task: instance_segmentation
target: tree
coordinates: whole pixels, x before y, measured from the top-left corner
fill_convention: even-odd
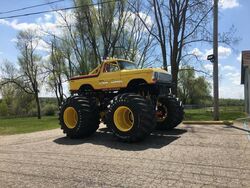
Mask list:
[[[156,44],[155,39],[150,32],[147,31],[147,29],[152,30],[153,28],[151,22],[150,16],[146,13],[142,13],[143,1],[138,0],[133,2],[135,4],[131,5],[136,8],[137,13],[140,15],[139,17],[134,13],[130,11],[126,14],[126,21],[123,29],[120,35],[118,42],[118,46],[115,50],[115,55],[122,58],[130,60],[137,63],[138,67],[150,66],[152,62],[156,59],[156,55],[154,53],[156,48]],[[147,28],[146,28],[144,23],[148,23]]]
[[[160,45],[162,54],[162,58],[163,66],[165,70],[168,70],[167,55],[167,47],[166,45],[167,43],[166,38],[167,40],[166,34],[167,36],[166,29],[164,23],[164,18],[162,10],[162,4],[160,4],[158,0],[153,0],[153,7],[154,17],[156,21],[157,35],[155,35]]]
[[[168,13],[169,21],[168,27],[169,29],[169,38],[168,36],[170,51],[170,55],[171,71],[173,78],[173,93],[177,95],[177,84],[179,68],[181,62],[185,56],[184,49],[190,45],[195,42],[202,42],[207,41],[210,33],[208,32],[207,27],[209,16],[210,11],[211,13],[212,7],[211,2],[202,0],[180,0],[176,1],[174,0],[170,0],[168,5],[169,9],[169,15]]]
[[[37,115],[38,119],[41,119],[41,110],[39,98],[38,93],[39,95],[39,81],[38,83],[39,75],[39,62],[42,58],[37,54],[35,52],[36,48],[38,44],[38,38],[35,32],[35,31],[28,30],[26,31],[21,31],[17,36],[17,47],[20,51],[20,55],[18,59],[18,62],[20,66],[20,73],[22,74],[22,78],[23,84],[19,86],[26,92],[34,96],[36,102],[37,108]]]
[[[186,67],[182,67],[182,68],[179,73],[179,77],[178,84],[179,82],[178,89],[179,96],[184,104],[201,104],[205,102],[206,100],[211,98],[210,94],[210,90],[211,88],[209,83],[203,76],[195,77],[195,72],[194,68],[188,66]]]
[[[139,18],[140,22],[136,21],[141,24],[140,25],[138,32],[139,32],[145,28],[147,30],[148,34],[147,33],[148,38],[145,42],[146,44],[143,50],[140,51],[144,52],[148,52],[151,51],[151,56],[154,52],[154,47],[156,43],[152,41],[156,40],[160,46],[163,68],[168,71],[167,54],[167,45],[166,47],[167,42],[166,37],[167,33],[165,31],[164,19],[166,19],[163,15],[160,3],[157,0],[149,1],[145,4],[144,1],[140,1],[130,0],[128,2],[132,10],[130,11],[132,12]],[[156,23],[150,24],[148,24],[146,20],[149,18],[153,18]],[[157,57],[152,60],[153,62],[157,60]],[[142,60],[146,61],[143,56]],[[139,64],[144,65],[144,61],[143,63],[139,63]],[[145,32],[143,32],[144,37],[145,36]],[[153,14],[149,14],[153,11]],[[135,20],[137,20],[136,17]]]
[[[76,73],[87,74],[101,62],[102,58],[110,56],[115,57],[127,58],[137,62],[141,68],[142,67],[153,62],[154,58],[154,51],[155,45],[154,38],[146,30],[142,21],[146,22],[149,16],[147,14],[140,20],[134,13],[130,11],[127,1],[123,0],[122,1],[106,2],[100,0],[95,2],[90,0],[73,0],[74,5],[80,7],[72,11],[58,12],[63,21],[61,26],[64,37],[56,36],[56,40],[62,40],[58,44],[62,42],[66,44],[59,47],[65,58],[70,59],[71,65],[75,65],[71,62],[76,62]],[[136,6],[140,12],[142,7],[141,5],[143,1],[135,1]],[[87,6],[93,2],[98,4],[97,6]],[[148,29],[152,29],[151,25]],[[66,48],[71,50],[63,50]]]
[[[155,22],[153,31],[150,29],[144,21],[144,24],[147,29],[157,41],[161,50],[162,59],[162,63],[165,70],[169,69],[168,68],[168,60],[170,63],[171,68],[171,72],[173,79],[173,85],[172,90],[173,94],[177,95],[177,86],[179,67],[181,62],[185,56],[184,49],[188,48],[192,43],[197,42],[207,41],[210,34],[207,28],[207,24],[209,19],[209,14],[212,9],[211,1],[197,0],[171,0],[167,1],[155,0],[147,0],[147,6],[145,6],[145,10],[152,10],[151,16]],[[129,4],[133,7],[134,10],[140,18],[142,20],[137,9],[133,4],[134,0],[131,0]]]
[[[50,58],[47,63],[46,61],[44,67],[48,74],[49,75],[47,81],[48,86],[53,90],[56,96],[58,105],[59,107],[62,103],[64,98],[63,84],[63,80],[68,73],[69,73],[69,77],[71,77],[71,67],[66,67],[66,59],[65,59],[62,51],[58,46],[57,42],[61,42],[59,41],[57,41],[54,37],[51,42],[51,51]]]
[[[6,84],[1,86],[0,88],[0,92],[2,96],[2,107],[0,107],[1,108],[5,109],[5,115],[10,116],[21,116],[26,115],[24,116],[31,115],[30,113],[33,108],[34,104],[34,99],[31,99],[30,94],[28,94],[15,84],[13,83],[8,83]]]
[[[76,33],[79,35],[78,38],[82,45],[83,49],[88,50],[87,46],[91,46],[91,51],[87,51],[92,55],[85,61],[86,66],[89,60],[91,61],[90,57],[94,57],[91,63],[95,66],[101,62],[102,57],[113,57],[115,54],[117,45],[120,38],[126,22],[129,16],[126,4],[127,4],[125,0],[118,1],[114,1],[106,3],[101,0],[97,1],[98,5],[96,7],[90,6],[86,6],[94,2],[89,0],[76,0],[74,2],[76,6],[81,6],[80,8],[75,10],[76,20]],[[84,54],[85,56],[88,54]]]
[[[41,119],[41,111],[39,98],[38,93],[39,95],[39,84],[40,74],[41,68],[39,64],[41,58],[35,51],[39,41],[39,39],[34,30],[26,30],[26,31],[22,31],[18,33],[17,38],[17,49],[19,50],[20,54],[18,58],[18,63],[19,67],[15,68],[14,66],[7,63],[5,67],[6,75],[2,78],[1,85],[5,85],[10,83],[14,84],[20,88],[25,92],[33,96],[36,102],[37,110],[37,115],[38,119]]]

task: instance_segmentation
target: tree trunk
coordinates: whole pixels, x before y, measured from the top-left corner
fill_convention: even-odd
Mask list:
[[[172,77],[172,93],[177,96],[178,92],[177,94],[177,84],[178,80],[177,82],[178,78],[178,66],[177,68],[176,63],[175,63],[173,64],[172,65],[171,71]]]
[[[37,118],[40,119],[41,119],[41,112],[40,103],[37,91],[35,94],[35,98],[37,106]]]
[[[164,70],[168,71],[167,62],[167,57],[166,46],[165,45],[161,45],[162,54],[163,62],[163,66]]]
[[[173,86],[172,87],[172,93],[177,96],[177,89],[178,79],[179,63],[177,60],[178,49],[178,45],[176,44],[178,44],[177,40],[174,40],[173,45],[173,51],[171,53],[171,70]]]

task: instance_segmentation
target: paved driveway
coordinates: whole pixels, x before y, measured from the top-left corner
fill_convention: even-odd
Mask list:
[[[5,136],[0,136],[0,187],[94,187],[203,187],[224,187],[250,187],[250,141],[247,136],[248,132],[240,125],[229,126],[219,125],[181,125],[175,130],[168,132],[156,132],[143,142],[134,144],[123,143],[119,142],[108,132],[106,128],[102,128],[94,135],[87,139],[75,140],[71,140],[65,137],[59,129],[28,134]]]

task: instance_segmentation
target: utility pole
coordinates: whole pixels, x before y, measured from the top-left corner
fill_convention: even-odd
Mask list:
[[[213,68],[213,81],[214,99],[214,120],[219,120],[219,86],[218,79],[218,0],[214,0],[213,14],[214,18],[213,25],[213,53],[214,57]]]

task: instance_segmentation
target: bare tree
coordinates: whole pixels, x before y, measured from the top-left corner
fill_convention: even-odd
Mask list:
[[[6,75],[6,77],[2,78],[1,85],[6,85],[4,84],[12,83],[16,85],[20,88],[25,92],[32,95],[35,99],[37,107],[37,115],[38,119],[41,119],[41,111],[39,98],[38,93],[39,95],[39,62],[41,59],[41,57],[35,53],[36,48],[38,44],[39,40],[37,37],[35,32],[30,30],[26,30],[28,31],[22,31],[18,33],[17,38],[17,47],[20,51],[20,55],[18,59],[19,68],[17,69],[13,67],[11,69],[9,65],[5,67],[10,70],[16,70],[14,71],[9,71],[9,74]]]
[[[152,37],[151,33],[147,31],[147,28],[145,28],[144,23],[148,23],[147,27],[152,30],[153,28],[151,24],[151,20],[149,15],[146,13],[140,13],[140,19],[134,12],[130,11],[126,13],[126,21],[123,29],[118,40],[118,46],[115,50],[115,54],[126,59],[130,59],[132,61],[136,62],[138,65],[138,67],[142,67],[146,66],[151,63],[150,62],[149,58],[153,59],[154,55],[153,54],[155,46],[155,39],[156,38]],[[133,2],[133,6],[136,7],[137,12],[141,12],[143,5],[142,7],[142,2],[141,0]]]
[[[208,37],[207,26],[208,16],[211,10],[212,10],[210,2],[202,0],[179,0],[177,1],[173,0],[169,0],[169,15],[168,13],[169,20],[169,26],[168,24],[169,32],[169,38],[170,56],[171,70],[174,86],[173,84],[172,92],[177,95],[177,84],[179,68],[182,58],[185,54],[182,53],[186,47],[192,43],[206,41]]]
[[[144,24],[148,31],[157,40],[161,50],[162,59],[162,63],[165,70],[167,70],[168,64],[168,58],[170,63],[171,68],[171,72],[173,79],[173,86],[172,90],[173,94],[177,94],[177,87],[178,73],[181,60],[183,60],[184,53],[184,49],[188,47],[195,42],[200,42],[209,41],[209,36],[210,34],[207,28],[207,24],[209,19],[209,14],[212,9],[211,2],[203,0],[171,0],[167,1],[155,0],[149,0],[145,6],[144,10],[147,11],[153,10],[150,14],[155,23],[152,31],[141,17],[138,10],[134,5],[133,0],[130,0],[129,3],[138,16]]]
[[[48,86],[53,90],[56,96],[58,105],[59,107],[62,103],[64,98],[63,84],[63,80],[66,76],[69,71],[69,75],[71,71],[70,66],[69,67],[66,67],[66,59],[65,59],[62,51],[58,48],[57,43],[57,41],[54,37],[51,42],[51,52],[49,60],[46,62],[44,62],[44,68],[47,73],[48,73],[47,82]]]
[[[145,32],[145,29],[141,30],[143,25],[141,21],[129,11],[126,1],[117,1],[105,3],[104,1],[96,1],[99,3],[96,7],[88,6],[93,1],[79,0],[74,0],[74,5],[80,7],[70,14],[75,18],[75,23],[71,24],[66,13],[58,12],[64,21],[64,25],[67,30],[66,32],[68,44],[63,46],[71,46],[76,61],[78,62],[81,72],[86,74],[94,67],[102,61],[102,57],[112,56],[117,56],[131,59],[132,60],[137,60],[139,65],[143,66],[144,62],[148,60],[149,56],[146,56],[153,45],[154,38],[152,37],[150,33]],[[142,1],[138,1],[136,5],[140,5]],[[147,18],[143,18],[144,22]]]
[[[163,20],[166,20],[166,15],[164,18],[164,16],[162,8],[163,8],[162,3],[161,3],[157,0],[150,1],[148,0],[146,4],[144,4],[143,4],[141,0],[140,2],[133,0],[129,0],[128,2],[131,7],[131,11],[134,12],[143,24],[146,29],[150,34],[150,38],[154,37],[158,43],[160,47],[163,67],[166,70],[168,70],[167,51],[167,38],[166,25]],[[147,16],[153,19],[154,24],[150,26],[146,21],[146,19],[141,16],[141,12],[145,12]],[[143,5],[144,5],[144,8],[138,8]],[[139,2],[140,6],[137,6]]]

